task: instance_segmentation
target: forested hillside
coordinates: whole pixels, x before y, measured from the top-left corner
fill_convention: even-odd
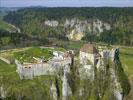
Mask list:
[[[26,34],[20,33],[12,33],[14,32],[11,33],[7,31],[3,30],[0,29],[0,50],[3,49],[15,48],[20,47],[32,46],[41,45],[48,44],[48,40],[44,38],[41,38],[31,37]]]
[[[69,40],[85,40],[95,42],[105,42],[111,44],[112,44],[133,45],[133,8],[109,8],[104,7],[100,8],[27,8],[21,9],[17,11],[11,12],[7,15],[4,18],[4,20],[20,28],[21,31],[32,36],[45,37],[55,37],[59,39],[62,38],[69,38]]]

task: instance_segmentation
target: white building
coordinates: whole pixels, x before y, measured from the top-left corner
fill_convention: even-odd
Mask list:
[[[97,49],[91,44],[89,42],[88,44],[84,44],[82,48],[80,50],[80,63],[83,64],[87,64],[89,60],[93,65],[97,64],[98,60],[100,56]]]

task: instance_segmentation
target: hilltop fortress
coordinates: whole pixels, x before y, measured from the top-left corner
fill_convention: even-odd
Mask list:
[[[62,67],[67,66],[65,65],[69,65],[69,67],[72,63],[72,60],[70,51],[63,53],[65,52],[56,51],[54,52],[53,53],[54,57],[48,61],[46,62],[47,61],[43,61],[41,60],[36,63],[26,63],[22,64],[17,60],[15,60],[15,62],[17,66],[17,70],[16,70],[18,73],[21,79],[31,79],[35,76],[46,75],[54,75],[58,73]]]
[[[68,65],[69,66],[73,64],[74,62],[74,52],[72,51],[63,52],[59,51],[54,51],[53,53],[54,57],[48,61],[47,62],[40,59],[34,57],[34,59],[39,60],[35,63],[21,63],[17,60],[15,60],[15,62],[17,66],[17,71],[21,79],[31,79],[35,76],[46,75],[53,75],[57,74],[60,70],[64,68],[64,66]],[[116,55],[119,50],[120,49],[104,50],[96,49],[92,44],[88,43],[86,44],[84,44],[81,48],[79,52],[79,63],[83,66],[88,69],[90,69],[95,68],[92,66],[97,66],[95,67],[100,68],[101,64],[103,64],[102,58],[103,59],[109,59],[113,61],[115,60],[117,55]],[[91,73],[86,73],[89,74]],[[92,70],[91,72],[93,72]]]
[[[69,81],[70,77],[69,76],[71,71],[71,67],[75,66],[75,61],[76,55],[74,58],[74,52],[72,51],[63,52],[59,51],[53,51],[53,58],[49,59],[47,62],[40,59],[37,63],[25,63],[21,64],[18,60],[15,60],[15,62],[17,66],[17,71],[21,79],[32,79],[36,76],[45,75],[58,75],[61,70],[64,73],[62,77],[61,75],[62,85],[62,99],[65,100],[67,96],[71,96],[72,94],[72,92]],[[118,60],[119,62],[119,50],[118,48],[110,50],[102,49],[101,48],[101,47],[96,48],[96,47],[89,43],[87,43],[82,46],[79,52],[79,56],[77,61],[79,61],[78,63],[80,67],[77,67],[78,72],[81,80],[87,79],[91,81],[89,82],[93,82],[94,81],[96,76],[95,77],[96,71],[98,74],[101,69],[103,73],[103,74],[107,72],[107,69],[105,63],[107,63],[103,60],[110,61],[111,61],[113,66]],[[110,76],[113,86],[112,85],[113,90],[113,94],[116,98],[116,100],[122,100],[123,96],[123,91],[121,85],[115,72],[115,68],[113,67],[109,67]],[[53,98],[55,98],[55,100],[57,100],[57,91],[56,86],[53,84],[52,83],[51,91],[53,91]],[[99,91],[99,96],[101,95]],[[36,58],[34,57],[34,59],[38,59]],[[81,91],[81,95],[83,94]],[[98,70],[95,70],[96,69]]]

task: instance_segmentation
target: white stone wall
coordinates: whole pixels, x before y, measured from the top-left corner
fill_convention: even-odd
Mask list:
[[[56,73],[56,71],[59,72],[55,69],[57,68],[53,68],[56,66],[51,66],[50,64],[46,63],[41,63],[37,64],[25,65],[17,64],[17,71],[19,74],[21,79],[31,79],[35,76],[46,75],[52,75]]]
[[[92,82],[94,79],[94,74],[95,76],[94,71],[94,67],[91,66],[93,65],[82,65],[84,66],[78,69],[80,78],[83,79],[90,79]]]
[[[115,58],[115,51],[118,49],[113,49],[111,50],[104,50],[100,52],[101,57],[107,59],[111,59],[113,62]]]
[[[28,68],[22,67],[21,76],[22,80],[23,78],[26,79],[32,79],[34,75],[34,73],[33,68]]]
[[[50,65],[46,63],[39,63],[41,64],[37,64],[33,65],[34,75],[35,76],[45,75],[49,74],[50,67],[49,69]]]
[[[70,72],[70,66],[66,65],[64,69],[64,74],[62,80],[62,100],[66,100],[67,96],[71,96],[72,94],[72,92],[68,82],[68,77],[67,77]]]
[[[16,70],[20,76],[21,79],[31,79],[35,76],[46,75],[54,75],[58,73],[63,66],[71,64],[71,58],[69,57],[63,60],[61,59],[54,59],[54,58],[47,63],[40,63],[26,64],[23,65],[18,62],[20,61],[15,60],[15,62],[17,66],[17,70]]]
[[[111,78],[111,79],[113,86],[112,85],[114,95],[116,98],[116,100],[123,100],[123,93],[122,95],[123,91],[122,88],[115,73],[115,70],[112,68],[108,69],[110,70]]]
[[[102,58],[104,58],[109,59],[110,55],[110,51],[108,50],[104,50],[101,52],[99,52]]]
[[[110,52],[110,57],[113,62],[115,58],[115,53],[116,49],[112,49]]]
[[[85,62],[86,59],[90,61],[94,66],[95,62],[95,54],[91,54],[80,51],[80,63],[83,64],[87,64],[86,60]]]

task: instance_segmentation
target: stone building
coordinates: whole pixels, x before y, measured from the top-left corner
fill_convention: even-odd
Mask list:
[[[83,46],[80,50],[80,63],[83,64],[87,63],[89,61],[91,62],[89,63],[93,63],[91,64],[96,65],[100,56],[97,49],[91,44],[89,43],[85,44]]]
[[[32,63],[21,64],[18,60],[15,60],[15,64],[17,65],[17,70],[16,70],[19,75],[21,79],[31,79],[36,76],[45,75],[53,75],[57,74],[60,70],[61,69],[66,65],[70,65],[72,64],[72,60],[71,56],[64,56],[65,54],[66,53],[59,55],[55,56],[55,54],[53,58],[46,62],[42,62]],[[63,56],[65,57],[62,57]]]

